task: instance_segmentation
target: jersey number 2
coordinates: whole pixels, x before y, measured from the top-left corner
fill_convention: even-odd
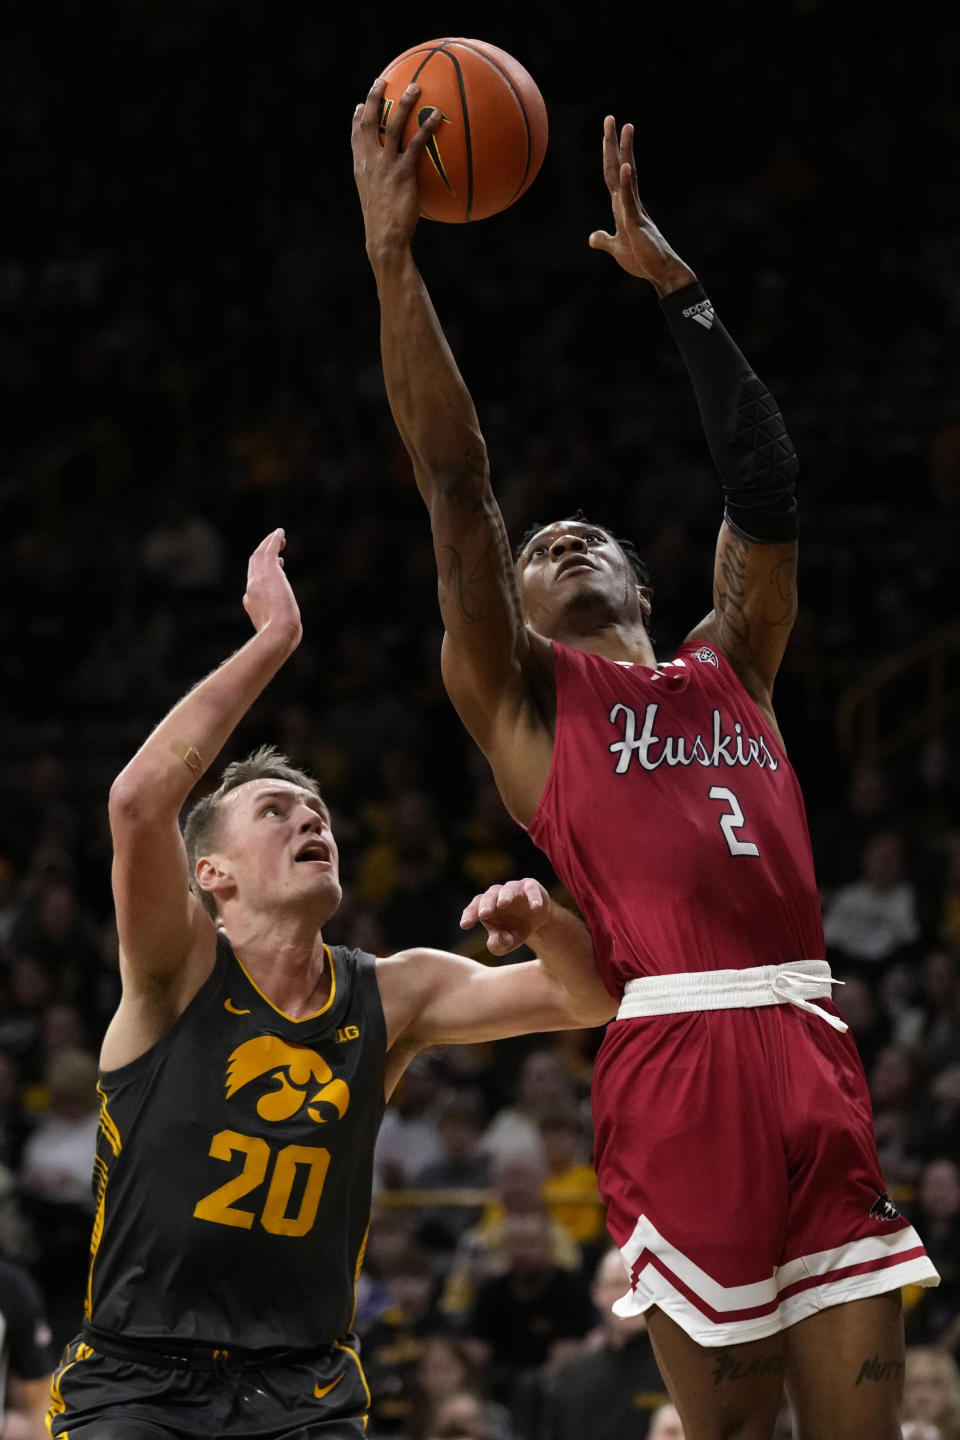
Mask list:
[[[740,804],[734,792],[727,787],[713,786],[709,792],[709,799],[724,801],[729,807],[729,812],[720,816],[719,823],[731,855],[736,856],[759,856],[758,846],[753,842],[740,839],[735,832],[743,827],[745,820]]]

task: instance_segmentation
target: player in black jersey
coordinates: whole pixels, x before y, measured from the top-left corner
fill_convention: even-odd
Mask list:
[[[314,782],[269,749],[227,769],[219,789],[193,807],[183,838],[177,818],[191,790],[260,692],[300,642],[300,613],[282,566],[283,531],[268,535],[250,559],[244,604],[257,634],[174,707],[119,776],[110,793],[114,894],[121,951],[122,997],[101,1050],[101,1116],[95,1176],[97,1203],[84,1325],[54,1377],[51,1434],[77,1440],[242,1436],[246,1440],[345,1440],[362,1435],[369,1397],[351,1327],[371,1199],[372,1152],[385,1101],[411,1057],[425,1046],[601,1023],[612,1014],[613,1003],[596,975],[588,931],[530,879],[492,888],[469,905],[463,921],[486,924],[492,953],[503,954],[529,938],[540,958],[496,969],[441,951],[417,948],[383,958],[324,944],[321,931],[341,902],[337,849],[326,807]]]

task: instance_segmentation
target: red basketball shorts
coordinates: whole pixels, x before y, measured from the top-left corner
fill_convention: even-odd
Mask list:
[[[631,1290],[614,1309],[632,1315],[657,1305],[701,1345],[718,1346],[763,1338],[829,1306],[914,1284],[933,1285],[939,1281],[915,1231],[887,1199],[875,1143],[869,1094],[854,1041],[819,1017],[790,1004],[726,1009],[615,1020],[609,1025],[594,1071],[595,1162],[611,1233],[631,1274]]]

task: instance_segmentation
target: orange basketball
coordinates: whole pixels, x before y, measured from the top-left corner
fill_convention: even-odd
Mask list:
[[[421,92],[403,135],[404,147],[431,110],[439,108],[444,118],[417,164],[421,214],[426,218],[457,223],[486,218],[507,208],[523,194],[538,173],[546,151],[548,128],[546,108],[538,87],[524,67],[505,51],[485,42],[460,38],[429,40],[402,53],[381,72],[386,84],[381,106],[380,127],[381,139],[393,108],[410,82],[417,81]]]

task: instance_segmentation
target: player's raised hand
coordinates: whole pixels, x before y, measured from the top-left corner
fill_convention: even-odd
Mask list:
[[[299,608],[291,586],[285,572],[282,551],[286,543],[285,531],[276,529],[264,538],[250,557],[243,605],[255,629],[259,633],[268,628],[293,649],[300,641],[302,630]]]
[[[504,955],[524,944],[533,933],[548,920],[552,903],[545,889],[534,879],[526,878],[491,886],[467,905],[460,920],[461,928],[468,929],[478,923],[482,924],[488,932],[487,947],[493,955]]]
[[[412,82],[391,110],[385,126],[380,123],[385,81],[378,77],[364,101],[355,108],[352,131],[353,169],[364,218],[367,248],[370,252],[389,246],[409,245],[419,218],[419,198],[416,174],[417,162],[429,139],[442,123],[442,113],[436,109],[426,117],[405,148],[401,148],[401,141],[409,115],[420,94],[420,87]]]
[[[633,147],[634,129],[632,124],[625,124],[618,136],[615,118],[608,115],[604,121],[603,144],[603,174],[611,198],[615,230],[613,234],[603,231],[594,231],[589,238],[590,247],[610,253],[628,273],[650,281],[661,296],[696,279],[694,272],[685,264],[667,242],[644,208],[639,196]]]

